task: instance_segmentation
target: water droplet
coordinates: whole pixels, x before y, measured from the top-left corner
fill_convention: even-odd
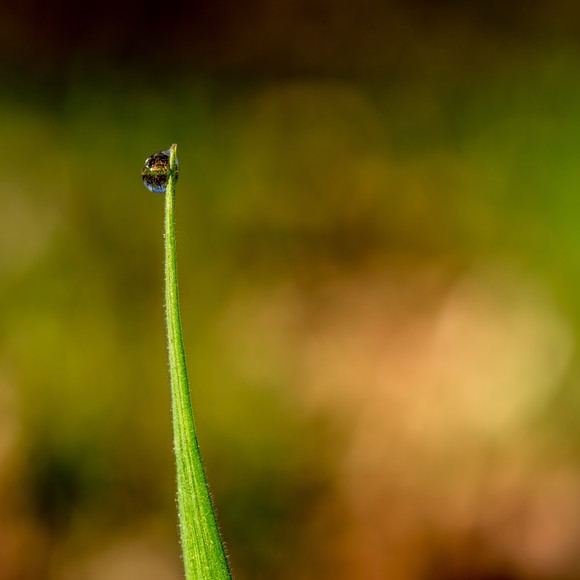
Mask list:
[[[165,193],[166,191],[169,171],[170,149],[155,154],[146,159],[142,171],[142,176],[144,184],[150,191],[157,193]],[[176,168],[175,177],[177,180],[178,174],[178,164],[176,158]]]

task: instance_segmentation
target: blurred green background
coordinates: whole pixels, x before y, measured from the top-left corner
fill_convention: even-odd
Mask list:
[[[183,323],[198,436],[236,579],[563,580],[580,578],[580,358],[575,347],[580,329],[580,7],[568,1],[486,2],[252,0],[244,3],[77,2],[25,0],[4,8],[0,29],[0,135],[5,163],[0,193],[0,575],[3,580],[172,580],[181,578],[162,300],[162,197],[145,190],[139,176],[145,157],[178,142],[177,232]]]

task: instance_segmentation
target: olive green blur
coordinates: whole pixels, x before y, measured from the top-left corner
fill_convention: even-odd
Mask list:
[[[137,59],[123,29],[133,21],[120,15],[121,26],[67,28],[69,35],[41,36],[43,12],[34,12],[37,52],[11,32],[1,46],[0,131],[4,162],[0,204],[0,575],[3,580],[177,580],[183,578],[176,505],[176,483],[163,303],[163,197],[145,189],[141,173],[146,157],[178,142],[180,173],[176,194],[176,235],[183,336],[199,443],[230,566],[236,580],[570,580],[580,577],[580,223],[580,49],[575,8],[531,2],[503,11],[497,1],[472,5],[387,2],[364,1],[360,9],[341,1],[318,12],[307,3],[250,2],[257,9],[215,9],[204,21],[207,33],[175,15],[175,41],[166,52],[159,41]],[[160,79],[158,62],[174,54],[169,74]]]

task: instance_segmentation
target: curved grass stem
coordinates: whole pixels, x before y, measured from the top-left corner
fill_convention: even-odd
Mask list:
[[[226,580],[231,578],[227,560],[217,525],[198,445],[191,403],[182,335],[178,293],[174,215],[176,171],[176,144],[170,148],[170,165],[165,200],[164,234],[165,238],[165,300],[167,340],[170,372],[175,454],[177,470],[178,503],[181,539],[186,580]]]

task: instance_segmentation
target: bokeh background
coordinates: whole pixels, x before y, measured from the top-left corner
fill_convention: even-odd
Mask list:
[[[287,0],[136,2],[21,1],[3,5],[0,23],[0,138],[3,162],[0,201],[0,578],[4,580],[174,580],[182,578],[175,507],[175,483],[162,303],[162,197],[144,189],[139,173],[145,157],[178,142],[177,234],[184,333],[199,438],[235,579],[261,580],[568,580],[580,578],[580,281],[580,7],[567,1]]]

